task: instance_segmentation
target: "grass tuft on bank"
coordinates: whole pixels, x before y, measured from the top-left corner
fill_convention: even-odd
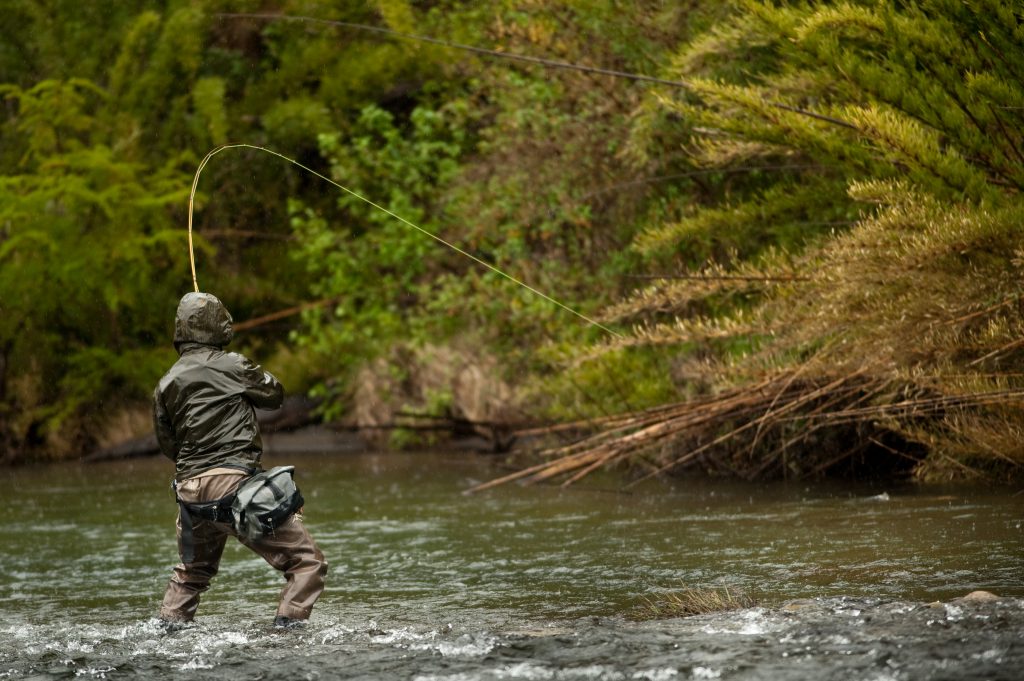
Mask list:
[[[693,616],[755,607],[759,604],[754,598],[738,590],[733,590],[727,587],[706,589],[687,587],[680,591],[667,592],[653,597],[645,597],[643,605],[634,611],[631,618],[638,621]]]

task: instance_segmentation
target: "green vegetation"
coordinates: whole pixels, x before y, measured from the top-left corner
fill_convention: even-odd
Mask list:
[[[1021,221],[1024,180],[1024,11],[1008,0],[892,2],[614,2],[610,0],[338,3],[230,0],[119,3],[99,18],[89,2],[0,0],[0,67],[0,459],[11,461],[78,455],[111,438],[126,412],[138,411],[173,354],[169,346],[174,305],[190,285],[184,230],[189,186],[198,160],[215,145],[235,141],[263,145],[287,155],[625,334],[614,339],[322,181],[267,155],[238,149],[216,156],[202,176],[196,214],[199,279],[243,320],[290,308],[303,312],[240,333],[241,345],[324,400],[324,416],[379,424],[402,412],[478,420],[579,420],[597,438],[555,469],[572,479],[604,465],[628,465],[645,472],[688,467],[744,476],[913,472],[924,477],[1019,478],[1022,467]],[[679,80],[678,87],[508,61],[320,22],[223,17],[246,10],[360,23],[513,53]],[[490,371],[485,387],[467,389],[467,362]],[[393,441],[416,444],[404,431]]]

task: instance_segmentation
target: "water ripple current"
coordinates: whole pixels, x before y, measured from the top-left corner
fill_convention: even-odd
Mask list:
[[[307,502],[306,522],[331,563],[328,586],[307,629],[282,632],[269,627],[282,581],[260,558],[231,543],[194,626],[166,634],[153,618],[175,557],[169,463],[147,460],[88,466],[66,464],[6,471],[12,502],[0,533],[0,679],[94,678],[285,679],[728,679],[1017,679],[1024,666],[1024,497],[996,490],[842,485],[751,485],[700,480],[654,485],[632,495],[612,491],[613,478],[599,478],[579,490],[509,487],[468,498],[461,491],[494,473],[486,460],[448,455],[366,455],[338,457],[307,455],[267,464],[294,464]],[[685,587],[726,587],[755,596],[758,607],[686,618],[636,621],[645,602]],[[982,603],[956,600],[976,588],[994,592],[1002,598]]]
[[[215,616],[178,632],[164,633],[154,620],[121,625],[21,624],[0,627],[0,678],[177,678],[186,673],[191,679],[406,678],[427,680],[490,679],[779,679],[1014,679],[1024,667],[1024,600],[1007,598],[994,603],[924,604],[868,598],[822,598],[788,602],[780,606],[650,622],[632,622],[617,618],[591,618],[544,624],[530,629],[506,627],[504,631],[480,631],[474,623],[428,628],[319,617],[306,630],[282,632],[252,624],[239,629],[233,617]]]

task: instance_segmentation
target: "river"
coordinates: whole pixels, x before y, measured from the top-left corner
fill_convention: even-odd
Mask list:
[[[165,635],[153,619],[176,556],[170,462],[155,459],[87,465],[56,464],[3,471],[7,521],[0,526],[0,678],[379,679],[439,680],[504,679],[1018,679],[1024,671],[1024,496],[1000,489],[818,483],[756,485],[698,479],[651,485],[629,494],[617,491],[615,477],[597,477],[573,489],[509,486],[471,497],[461,491],[500,472],[487,459],[457,454],[308,454],[268,460],[265,465],[294,464],[307,504],[305,521],[331,563],[328,586],[306,630],[279,632],[270,627],[282,578],[238,543],[229,543],[219,575],[202,603],[196,625]],[[731,612],[660,620],[636,620],[646,600],[686,587],[743,590],[759,605]],[[980,588],[1003,597],[993,603],[970,603],[955,599]]]

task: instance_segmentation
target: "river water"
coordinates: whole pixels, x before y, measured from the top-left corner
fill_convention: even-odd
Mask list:
[[[509,486],[471,497],[461,491],[500,472],[484,459],[452,454],[356,454],[339,457],[296,455],[265,461],[267,465],[294,464],[307,504],[305,521],[331,563],[327,589],[305,630],[280,632],[270,627],[282,578],[238,543],[229,543],[219,575],[204,599],[194,626],[164,634],[153,619],[176,556],[170,462],[163,460],[33,467],[3,472],[7,522],[0,525],[0,678],[379,679],[441,680],[500,679],[1020,679],[1024,671],[1024,497],[1013,490],[809,484],[750,485],[702,480],[657,483],[628,495],[615,490],[615,478],[594,479],[574,489]],[[756,608],[684,618],[636,621],[646,600],[686,587],[739,589],[758,599]],[[993,603],[971,603],[955,599],[980,588],[1003,597]]]

